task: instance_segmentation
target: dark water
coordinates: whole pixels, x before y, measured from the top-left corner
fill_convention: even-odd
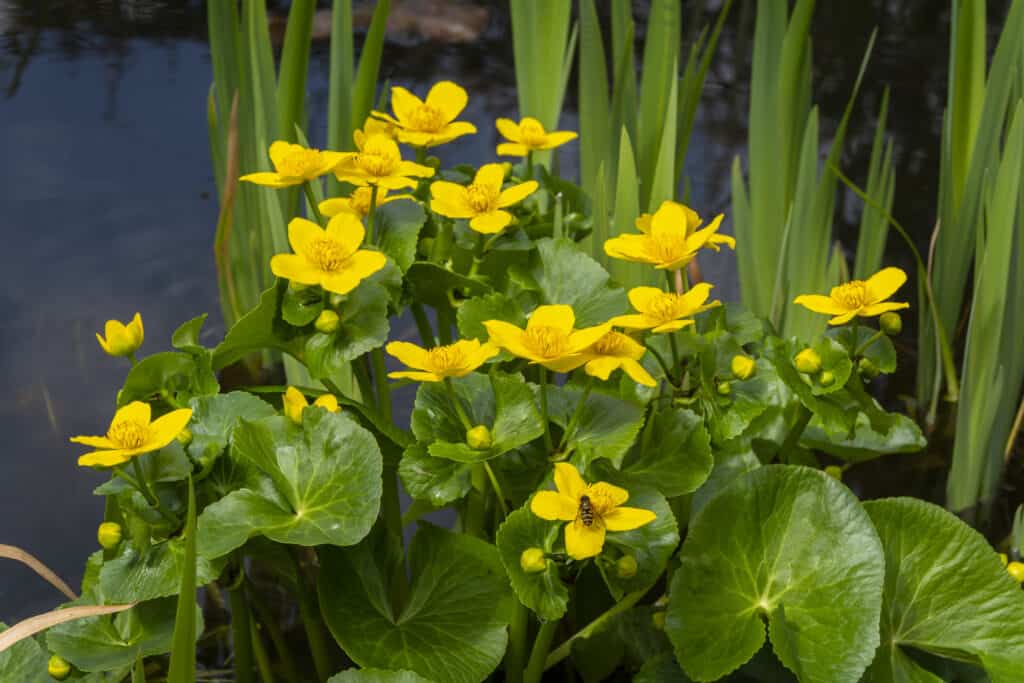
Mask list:
[[[93,337],[108,317],[126,320],[141,310],[146,328],[145,354],[166,349],[172,329],[195,314],[210,312],[205,341],[212,344],[222,336],[211,246],[217,210],[209,161],[205,108],[211,75],[203,6],[196,2],[45,2],[0,0],[0,223],[6,243],[0,261],[6,285],[0,293],[0,357],[7,385],[0,402],[0,430],[6,446],[0,458],[0,542],[24,547],[76,584],[86,555],[96,549],[95,528],[102,515],[102,500],[90,494],[102,476],[75,466],[78,449],[67,442],[69,435],[104,432],[127,364],[104,356]],[[946,2],[820,3],[815,29],[816,93],[828,130],[842,110],[871,28],[880,25],[879,45],[853,119],[846,169],[863,183],[873,128],[870,123],[885,83],[893,85],[892,126],[897,142],[897,215],[913,226],[923,243],[933,220],[940,114],[943,101],[948,33]],[[505,3],[494,2],[485,34],[473,44],[451,45],[405,39],[387,45],[381,76],[422,93],[429,83],[450,77],[471,92],[465,118],[477,124],[480,134],[441,148],[442,161],[478,164],[493,159],[495,116],[515,116],[514,74]],[[744,153],[753,4],[740,1],[723,35],[720,56],[713,64],[688,161],[695,205],[705,214],[728,209],[728,174],[733,155]],[[61,597],[26,569],[0,559],[0,620],[9,622],[60,603]],[[327,42],[317,44],[311,62],[309,104],[313,140],[322,135],[327,101]],[[724,299],[737,296],[730,254],[702,264]],[[851,247],[856,204],[850,202],[836,235]],[[573,91],[562,126],[575,129]],[[685,2],[688,29],[694,15],[714,16]],[[894,262],[909,265],[905,251],[890,243]],[[647,3],[636,3],[639,20]]]

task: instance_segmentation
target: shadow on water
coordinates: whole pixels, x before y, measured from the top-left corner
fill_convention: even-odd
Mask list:
[[[126,366],[101,354],[93,336],[109,316],[124,320],[141,310],[146,323],[145,353],[164,349],[176,324],[206,310],[212,313],[203,340],[212,344],[222,336],[211,246],[216,213],[204,111],[211,74],[203,3],[132,0],[44,2],[0,0],[0,149],[0,204],[7,247],[0,255],[0,269],[8,283],[0,295],[0,365],[9,387],[0,403],[0,429],[9,444],[0,460],[0,480],[6,484],[0,503],[0,541],[28,548],[74,584],[80,577],[84,557],[95,549],[94,529],[102,514],[102,501],[90,493],[103,477],[75,467],[76,449],[67,443],[69,434],[94,433],[106,425]],[[853,118],[844,169],[864,182],[875,115],[884,85],[892,86],[891,130],[896,142],[897,188],[895,214],[913,228],[918,243],[925,245],[934,219],[939,132],[947,61],[948,11],[935,11],[936,1],[822,3],[814,22],[815,94],[828,132],[842,111],[870,32],[879,25],[879,41]],[[476,124],[481,134],[438,149],[444,163],[481,163],[493,158],[495,117],[516,114],[510,26],[504,1],[476,3],[469,10],[487,13],[475,41],[449,44],[416,36],[430,31],[414,23],[426,0],[397,0],[395,6],[407,10],[386,48],[381,77],[419,91],[443,77],[456,80],[472,94],[465,117]],[[709,77],[688,162],[694,205],[707,213],[729,210],[729,164],[745,151],[753,4],[741,2],[728,23]],[[947,456],[937,451],[925,456],[899,456],[854,470],[852,481],[866,496],[887,493],[885,481],[933,499],[941,492]],[[0,564],[0,619],[9,622],[55,605],[59,597],[27,571],[9,562]],[[318,40],[311,61],[309,102],[311,138],[322,141],[327,105],[328,44]],[[703,264],[708,279],[718,282],[722,299],[737,298],[733,258],[723,253]],[[858,202],[842,201],[836,237],[848,248],[854,247]],[[712,19],[718,3],[684,3],[687,31]],[[913,385],[910,367],[884,393],[894,402]],[[909,268],[906,249],[894,239],[889,243],[889,261]],[[575,130],[575,85],[571,85],[562,126]],[[398,420],[408,417],[414,388],[399,391]],[[648,2],[636,2],[635,11],[641,30]],[[270,2],[272,14],[284,15],[288,3]],[[996,29],[1004,10],[990,8]],[[412,330],[397,325],[395,335],[412,336]],[[575,160],[565,159],[562,168],[574,173]],[[910,346],[913,330],[902,338]]]

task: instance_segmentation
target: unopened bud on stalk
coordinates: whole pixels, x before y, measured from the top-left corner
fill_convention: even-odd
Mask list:
[[[71,665],[65,660],[57,655],[52,655],[48,662],[47,669],[49,675],[55,680],[62,681],[68,678],[71,672]]]
[[[532,547],[523,551],[520,558],[520,565],[524,572],[529,573],[535,573],[544,571],[547,566],[547,561],[544,550],[538,547]]]
[[[821,372],[818,379],[819,383],[823,386],[830,386],[834,383],[835,379],[834,373],[830,371],[826,370]]]
[[[314,323],[315,329],[319,332],[326,334],[332,334],[339,328],[340,319],[337,313],[331,310],[322,310]]]
[[[724,396],[729,396],[731,393],[731,384],[727,381],[723,381],[718,383],[716,388],[719,395]]]
[[[817,351],[811,348],[805,348],[796,355],[794,359],[794,365],[801,373],[812,374],[818,372],[821,368],[821,358]]]
[[[1006,553],[998,553],[999,557],[1004,568],[1008,566],[1009,560],[1009,559]]]
[[[861,358],[858,363],[858,369],[863,376],[869,379],[876,377],[880,372],[873,362],[866,358]]]
[[[490,430],[485,425],[478,425],[466,431],[466,442],[473,450],[487,450],[492,446],[493,440]]]
[[[1006,568],[1007,571],[1014,580],[1019,583],[1024,583],[1024,563],[1018,562],[1010,562]]]
[[[101,547],[107,550],[113,550],[119,545],[123,537],[123,531],[120,524],[113,522],[104,522],[99,525],[97,532],[97,539]]]
[[[637,575],[638,565],[636,558],[632,555],[624,555],[617,560],[616,565],[616,572],[618,577],[622,579],[630,579]]]
[[[882,330],[889,336],[895,336],[901,333],[902,329],[902,318],[898,313],[892,312],[886,312],[881,315],[879,319],[879,323]]]
[[[755,360],[745,355],[739,354],[733,357],[731,361],[731,370],[734,377],[739,380],[745,380],[754,375],[756,368],[756,364]]]

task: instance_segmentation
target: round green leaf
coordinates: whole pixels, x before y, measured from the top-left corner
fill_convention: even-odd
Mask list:
[[[668,498],[692,492],[701,486],[710,474],[714,461],[710,448],[710,439],[702,417],[687,409],[667,407],[657,412],[652,412],[639,438],[623,461],[619,472],[627,483],[654,487]]]
[[[624,289],[611,287],[609,275],[599,263],[581,251],[575,242],[564,238],[545,238],[537,241],[537,263],[531,271],[532,278],[538,286],[541,296],[541,304],[564,304],[572,306],[576,317],[576,328],[601,324],[613,317],[627,312],[629,308]]]
[[[821,384],[817,379],[809,380],[794,367],[793,358],[799,349],[795,345],[776,338],[766,339],[765,355],[773,364],[780,380],[796,394],[802,404],[818,417],[828,434],[841,436],[848,434],[853,425],[855,414],[849,414],[833,399],[834,395],[819,396],[815,387]],[[837,374],[835,383],[841,389],[840,378]]]
[[[160,450],[138,456],[137,460],[147,481],[151,483],[171,482],[183,480],[192,472],[193,466],[180,443],[175,440]],[[111,495],[135,489],[122,478],[115,476],[94,490],[95,495]]]
[[[205,463],[219,456],[227,446],[234,428],[240,418],[253,420],[274,415],[276,412],[270,404],[247,392],[237,391],[228,393],[193,399],[190,405],[193,410],[193,416],[189,426],[193,438],[188,447],[189,454],[198,461]]]
[[[857,682],[870,662],[879,643],[878,626],[884,570],[882,547],[868,517],[851,491],[823,472],[801,467],[777,465],[760,468],[738,478],[705,505],[691,524],[671,586],[666,629],[682,667],[690,677],[702,681],[715,680],[738,668],[760,649],[765,639],[764,619],[768,621],[771,642],[777,656],[801,681],[827,683]]]
[[[365,353],[382,345],[387,339],[390,329],[388,318],[388,294],[384,286],[368,280],[348,294],[337,312],[339,316],[339,326],[335,332],[326,334],[314,331],[305,342],[303,359],[312,377],[316,379],[331,376],[347,368],[349,362]]]
[[[939,680],[920,666],[907,651],[918,650],[983,666],[994,683],[1019,682],[1024,676],[1024,591],[1012,580],[983,536],[944,509],[923,501],[907,498],[896,498],[868,502],[864,505],[879,534],[886,556],[885,584],[881,623],[882,644],[865,680],[881,682]]]
[[[436,508],[460,499],[469,493],[471,486],[471,474],[473,465],[430,455],[422,444],[415,444],[404,451],[398,469],[399,475],[406,490],[414,499],[427,500]]]
[[[121,552],[117,557],[104,562],[100,571],[100,585],[107,601],[111,603],[139,602],[178,594],[185,558],[185,539],[179,536],[150,546],[141,552],[128,543],[123,544]],[[226,561],[225,557],[213,561],[199,556],[197,560],[197,585],[205,585],[218,577]]]
[[[594,390],[589,396],[574,430],[566,442],[566,450],[572,453],[572,461],[584,469],[597,459],[609,459],[617,468],[621,465],[623,458],[633,443],[643,423],[643,407]],[[549,414],[551,420],[565,430],[582,397],[582,389],[567,385],[562,387],[548,386]]]
[[[426,220],[426,214],[422,206],[417,202],[409,200],[396,200],[384,204],[376,208],[375,219],[379,237],[378,242],[380,249],[396,263],[403,273],[407,271],[415,259],[419,233]]]
[[[415,300],[437,307],[450,305],[447,296],[450,291],[454,289],[462,290],[468,296],[478,296],[490,293],[494,290],[488,285],[476,279],[471,279],[430,261],[416,261],[409,267],[406,277],[406,282],[411,290]]]
[[[894,372],[897,366],[897,354],[892,341],[887,335],[883,335],[870,343],[861,353],[861,357],[867,358],[882,373],[888,374]],[[862,348],[878,331],[866,325],[845,325],[838,328],[830,329],[826,334],[836,339],[847,349],[851,356],[857,350]]]
[[[464,301],[458,310],[457,319],[459,332],[463,338],[486,340],[489,336],[483,323],[488,320],[494,319],[508,321],[521,327],[525,325],[526,319],[521,306],[504,294],[498,292]]]
[[[432,683],[431,681],[413,672],[401,670],[397,671],[374,669],[350,669],[343,671],[328,679],[327,683]]]
[[[318,287],[306,287],[299,289],[288,287],[284,293],[281,308],[281,317],[288,324],[295,327],[303,327],[313,323],[324,308],[324,291]]]
[[[524,571],[520,563],[520,558],[523,551],[529,548],[539,548],[551,553],[561,531],[561,524],[553,524],[538,517],[525,507],[512,512],[498,530],[496,537],[496,543],[511,584],[520,602],[545,620],[557,620],[565,614],[568,601],[568,589],[559,576],[559,568],[555,562],[549,561],[544,571],[528,573]]]
[[[186,352],[162,352],[144,358],[131,368],[117,397],[118,406],[123,406],[133,401],[145,401],[158,394],[166,392],[174,396],[182,403],[195,396],[210,395],[218,392],[219,385],[211,367],[211,358],[208,352],[198,355]]]
[[[633,683],[688,683],[692,680],[686,676],[671,653],[663,653],[646,661],[632,679]]]

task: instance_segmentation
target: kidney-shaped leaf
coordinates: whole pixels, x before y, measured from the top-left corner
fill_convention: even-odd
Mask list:
[[[29,637],[21,640],[0,653],[0,681],[8,681],[22,683],[52,683],[52,679],[47,672],[47,664],[48,656],[36,639]],[[5,625],[0,622],[0,633],[6,629]]]
[[[348,669],[337,674],[328,679],[327,683],[431,683],[431,681],[413,672],[402,670],[397,671],[376,669]]]
[[[237,391],[225,394],[196,398],[190,404],[193,410],[193,417],[189,428],[193,437],[188,447],[189,454],[198,461],[206,463],[219,456],[227,446],[234,428],[240,418],[253,420],[274,415],[276,412],[270,404],[247,392]]]
[[[587,398],[575,428],[566,440],[565,450],[572,453],[572,460],[581,468],[585,468],[598,459],[608,459],[617,467],[621,465],[624,456],[634,442],[643,422],[643,410],[641,406],[594,390]],[[566,386],[559,387],[549,386],[549,413],[551,420],[564,429],[568,427],[584,393],[576,387]]]
[[[404,451],[398,469],[399,475],[406,490],[414,499],[427,500],[436,507],[461,499],[470,491],[473,464],[460,462],[430,455],[422,444],[415,444]]]
[[[639,438],[622,463],[621,474],[627,483],[636,483],[656,488],[667,497],[674,497],[695,491],[708,478],[714,463],[710,448],[710,439],[701,417],[690,410],[669,407],[651,414]]]
[[[179,536],[150,546],[140,553],[132,544],[124,543],[120,556],[104,562],[100,570],[100,582],[106,601],[117,603],[139,602],[178,594],[185,561],[185,539]],[[197,558],[197,584],[205,585],[218,577],[225,563],[225,559],[213,560]]]
[[[568,589],[559,576],[559,569],[556,563],[549,561],[544,571],[536,572],[525,572],[520,563],[522,552],[529,548],[539,548],[551,553],[561,531],[560,525],[555,525],[536,516],[528,508],[522,508],[511,513],[499,529],[496,536],[496,542],[511,584],[520,602],[546,620],[559,619],[565,614],[568,601]]]

